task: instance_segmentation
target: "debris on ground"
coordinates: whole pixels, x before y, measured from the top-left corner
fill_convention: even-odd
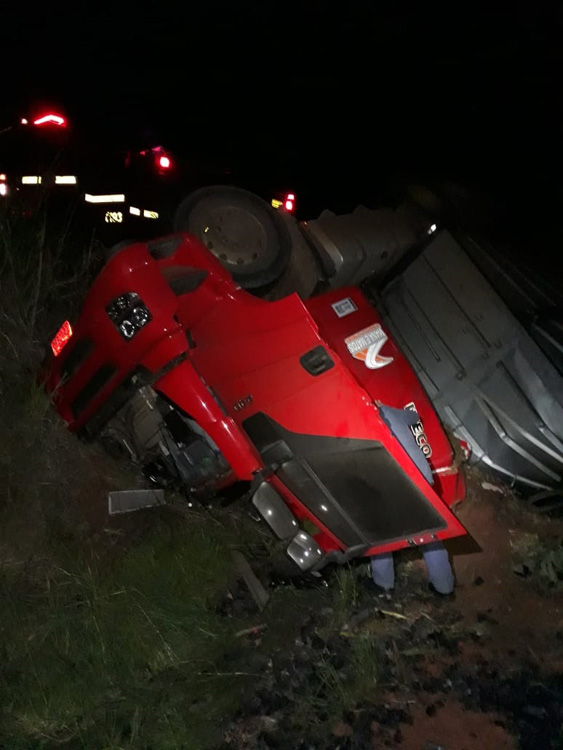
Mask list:
[[[491,482],[486,481],[481,482],[481,486],[484,490],[493,492],[504,495],[508,491],[503,486],[491,483]]]
[[[235,638],[240,638],[246,636],[256,636],[264,630],[267,629],[267,624],[262,624],[242,629],[235,633]]]
[[[151,488],[147,489],[137,489],[113,491],[108,493],[108,512],[110,516],[118,514],[133,512],[142,509],[166,504],[165,503],[164,490]]]
[[[245,582],[259,609],[262,611],[267,604],[269,599],[269,594],[254,572],[248,561],[241,552],[237,550],[233,554],[233,565],[236,572]]]

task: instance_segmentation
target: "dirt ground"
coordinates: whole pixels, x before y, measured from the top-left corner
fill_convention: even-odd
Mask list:
[[[402,725],[396,745],[406,749],[439,748],[466,750],[482,748],[554,748],[562,721],[563,675],[563,594],[554,586],[550,589],[531,570],[524,576],[519,572],[523,553],[518,546],[522,539],[562,538],[563,523],[523,512],[522,505],[508,495],[481,488],[482,479],[475,473],[470,479],[468,500],[459,508],[458,516],[470,532],[473,539],[453,540],[450,544],[457,582],[455,600],[441,603],[428,602],[422,610],[415,600],[402,609],[403,615],[413,617],[422,614],[445,626],[446,635],[452,614],[456,621],[450,635],[459,634],[458,640],[424,655],[416,669],[444,683],[435,692],[416,685],[401,698],[407,703],[412,723]],[[423,563],[411,563],[423,576]],[[401,695],[396,691],[389,695],[400,701]]]
[[[468,497],[456,512],[472,536],[450,542],[457,583],[454,598],[444,598],[427,591],[423,561],[410,551],[396,555],[397,587],[390,598],[370,589],[366,574],[349,618],[337,636],[324,637],[336,615],[330,607],[318,612],[321,601],[312,596],[307,608],[300,610],[301,630],[282,656],[274,641],[257,638],[246,655],[251,661],[261,655],[266,661],[256,688],[261,698],[244,707],[226,735],[225,748],[288,748],[348,750],[355,748],[401,748],[405,750],[476,750],[520,748],[534,750],[563,747],[563,546],[563,522],[533,514],[507,492],[483,488],[483,477],[471,470],[468,477]],[[311,730],[296,731],[292,714],[313,695],[324,694],[319,686],[319,659],[334,665],[330,690],[337,691],[350,678],[350,643],[367,638],[373,645],[379,675],[351,709],[325,716],[313,714]],[[325,722],[329,735],[321,740],[315,735],[314,725]],[[283,666],[276,671],[276,660],[282,658]],[[276,592],[270,606],[276,607]],[[288,613],[287,633],[291,631]]]

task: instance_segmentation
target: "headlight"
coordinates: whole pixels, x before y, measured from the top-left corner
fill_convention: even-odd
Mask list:
[[[106,312],[124,339],[128,340],[132,339],[137,332],[153,319],[150,312],[137,293],[133,292],[128,292],[114,299],[106,308]]]
[[[140,328],[148,323],[150,319],[150,314],[147,308],[143,305],[144,306],[136,306],[132,311],[131,316],[132,324]]]
[[[306,532],[300,531],[294,537],[287,548],[287,554],[298,566],[303,572],[318,564],[323,557],[323,551],[314,539]]]

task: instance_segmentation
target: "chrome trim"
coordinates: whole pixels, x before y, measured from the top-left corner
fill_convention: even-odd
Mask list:
[[[306,571],[317,565],[323,559],[323,551],[311,536],[305,532],[300,531],[293,538],[287,548],[287,554],[297,565],[302,571]]]
[[[269,482],[263,481],[254,494],[252,498],[252,502],[254,506],[276,535],[281,539],[287,539],[294,536],[299,527],[297,520],[291,512],[283,499]]]

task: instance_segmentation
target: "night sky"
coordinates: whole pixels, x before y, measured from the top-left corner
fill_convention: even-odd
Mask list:
[[[487,5],[451,3],[443,6],[348,1],[339,5],[316,1],[266,3],[245,1],[237,3],[186,3],[44,4],[32,13],[24,3],[3,12],[3,84],[4,120],[41,101],[61,104],[73,121],[107,137],[124,140],[144,132],[155,132],[170,146],[207,157],[237,159],[263,167],[292,169],[299,183],[348,191],[353,199],[396,174],[471,180],[496,190],[510,192],[516,202],[533,201],[535,211],[548,202],[552,213],[562,199],[560,146],[562,129],[561,42],[563,27],[558,3],[514,5],[508,13]]]

